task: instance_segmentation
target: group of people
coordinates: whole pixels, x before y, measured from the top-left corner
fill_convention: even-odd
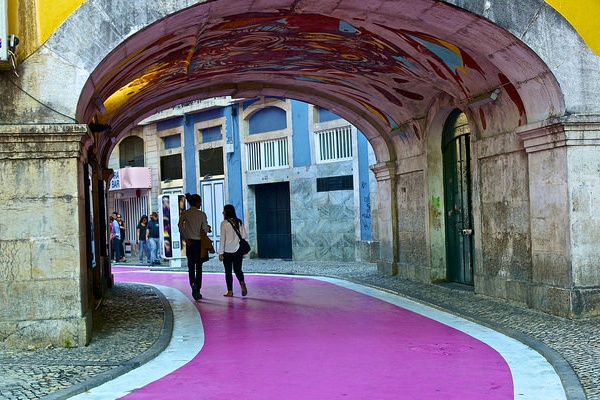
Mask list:
[[[212,242],[206,235],[212,231],[206,215],[201,209],[201,196],[187,193],[186,198],[191,207],[181,213],[178,225],[182,239],[185,241],[189,278],[193,298],[198,301],[203,297],[200,292],[202,285],[202,264],[208,260],[208,252],[215,253]],[[227,203],[223,210],[223,220],[220,226],[220,244],[218,254],[219,260],[223,262],[225,273],[225,279],[227,291],[224,296],[233,298],[233,275],[235,274],[240,286],[242,296],[246,296],[248,292],[245,282],[242,264],[244,254],[240,249],[240,240],[247,239],[247,232],[242,222],[237,216],[233,205]],[[146,253],[146,262],[150,265],[159,264],[161,259],[159,245],[160,234],[158,216],[157,212],[152,212],[149,219],[145,214],[141,217],[136,229],[136,240],[139,251],[139,263],[142,264]],[[121,215],[115,211],[111,217],[110,225],[111,253],[114,252],[113,262],[125,261],[124,249],[123,245],[126,227]]]
[[[146,255],[147,264],[151,265],[156,264],[160,264],[160,252],[159,243],[160,233],[159,228],[158,213],[154,212],[150,214],[150,219],[145,215],[142,216],[136,228],[136,241],[139,251],[139,263],[143,264],[144,252]],[[121,214],[114,211],[110,219],[111,260],[114,262],[122,262],[126,261],[124,247],[126,226]]]
[[[143,265],[144,253],[146,254],[146,262],[150,265],[161,264],[160,259],[161,259],[159,246],[160,230],[158,216],[158,212],[152,212],[148,220],[148,216],[144,215],[141,217],[136,228],[136,240],[138,247],[139,263]]]
[[[203,298],[200,292],[202,285],[202,263],[208,259],[204,253],[212,247],[211,243],[205,244],[207,239],[206,234],[211,232],[212,228],[208,223],[207,216],[201,209],[201,197],[197,194],[186,194],[190,208],[181,213],[178,225],[181,235],[186,244],[186,254],[188,265],[189,280],[192,291],[192,297],[196,300]],[[224,219],[220,226],[220,234],[219,259],[224,264],[227,291],[224,296],[233,297],[233,276],[234,272],[239,283],[242,296],[246,296],[248,293],[242,269],[243,253],[239,251],[241,239],[247,239],[247,233],[242,222],[237,216],[233,205],[227,203],[223,210]]]

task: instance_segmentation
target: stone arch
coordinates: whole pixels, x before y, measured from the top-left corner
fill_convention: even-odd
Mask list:
[[[566,108],[559,85],[561,79],[583,79],[583,77],[563,74],[567,67],[552,62],[560,49],[548,48],[531,33],[542,36],[560,34],[563,41],[582,42],[576,32],[547,3],[513,2],[510,7],[481,1],[470,2],[467,9],[459,2],[418,1],[408,9],[393,1],[379,2],[364,15],[348,0],[340,1],[333,8],[325,4],[279,4],[277,10],[267,5],[247,5],[243,9],[226,7],[223,0],[202,2],[152,3],[142,10],[133,3],[114,4],[91,0],[82,5],[21,68],[23,73],[22,88],[55,111],[45,110],[44,117],[59,122],[70,122],[69,116],[81,123],[88,123],[108,112],[112,130],[98,145],[100,159],[105,161],[115,137],[121,134],[146,115],[184,101],[220,95],[230,95],[254,97],[261,94],[293,98],[328,108],[358,127],[370,141],[380,162],[396,159],[398,148],[402,149],[408,135],[420,134],[413,129],[427,113],[427,105],[433,97],[444,92],[464,102],[498,87],[505,89],[504,95],[521,114],[520,124],[532,123],[562,114]],[[258,64],[256,70],[229,70],[206,79],[197,79],[195,84],[177,79],[148,82],[157,87],[143,102],[129,102],[112,111],[106,101],[119,90],[135,89],[134,81],[148,78],[148,70],[154,68],[163,75],[189,70],[198,41],[216,38],[231,47],[230,35],[234,24],[248,24],[248,17],[257,25],[284,19],[302,21],[295,26],[304,29],[325,22],[345,34],[356,32],[369,39],[359,43],[372,45],[369,62],[385,63],[395,56],[394,70],[375,71],[363,70],[356,53],[343,54],[342,42],[335,51],[348,58],[346,79],[305,69],[292,79]],[[572,102],[574,108],[585,109],[584,98]],[[587,53],[572,60],[581,63],[589,62]],[[327,59],[317,57],[313,65],[327,65]],[[48,78],[41,82],[37,79],[37,71],[43,71]],[[167,69],[158,67],[171,63]],[[586,89],[594,90],[588,82]]]
[[[410,198],[414,206],[422,192],[422,171],[424,141],[433,139],[447,107],[458,107],[469,112],[479,139],[517,132],[510,144],[519,150],[519,167],[527,166],[522,141],[533,151],[546,150],[537,144],[539,137],[550,137],[548,147],[554,146],[554,124],[561,135],[560,119],[572,113],[597,112],[596,96],[600,88],[600,59],[587,48],[575,30],[545,2],[522,0],[511,2],[414,0],[409,7],[395,0],[365,1],[358,8],[355,0],[328,2],[281,0],[275,8],[270,2],[243,2],[232,7],[229,0],[158,2],[115,2],[91,0],[83,3],[39,49],[19,65],[18,78],[6,72],[0,76],[0,91],[7,100],[0,104],[2,140],[14,136],[27,141],[13,164],[28,162],[28,143],[45,144],[47,157],[69,158],[70,179],[60,191],[48,190],[55,198],[69,199],[70,211],[79,212],[79,227],[85,224],[83,208],[73,192],[83,199],[80,178],[86,161],[93,167],[94,192],[102,199],[102,182],[109,180],[108,159],[119,139],[146,116],[183,102],[218,96],[246,97],[269,96],[295,99],[329,109],[361,130],[372,145],[378,162],[374,168],[380,188],[380,214],[381,272],[397,271],[399,257],[398,228],[398,178],[404,170],[417,176],[403,188],[409,192],[418,186],[419,194]],[[74,300],[73,315],[90,309],[91,297]],[[28,232],[7,239],[17,247],[33,238],[36,233]],[[78,247],[62,257],[78,260],[83,269],[87,261]],[[570,277],[560,276],[563,296],[579,295],[570,291]],[[492,103],[473,106],[499,89]],[[19,200],[11,198],[2,200],[9,210]],[[563,312],[564,297],[555,302],[556,310]],[[84,338],[88,322],[83,320],[78,326]],[[544,166],[544,153],[535,154],[541,161],[532,167]],[[69,239],[84,241],[76,231]],[[57,143],[70,151],[56,152]],[[45,132],[52,132],[52,140],[45,141]],[[532,186],[536,189],[544,185],[541,179]],[[569,215],[561,209],[565,226]],[[103,205],[94,204],[99,216]],[[558,196],[560,206],[569,202]],[[565,261],[571,247],[565,245]],[[425,255],[417,254],[420,264]]]

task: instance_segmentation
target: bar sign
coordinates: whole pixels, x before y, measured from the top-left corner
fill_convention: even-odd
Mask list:
[[[8,61],[8,37],[7,30],[8,32],[7,24],[8,19],[7,12],[7,0],[0,0],[0,61]]]

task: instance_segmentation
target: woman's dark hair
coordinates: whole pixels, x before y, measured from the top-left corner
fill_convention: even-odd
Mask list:
[[[148,220],[148,216],[144,215],[142,215],[142,217],[140,219],[139,224],[140,222],[140,225],[145,218],[147,222]]]
[[[230,204],[226,204],[224,207],[224,218],[227,220],[233,220],[236,225],[237,228],[241,222],[241,220],[237,217],[236,212],[234,206]]]

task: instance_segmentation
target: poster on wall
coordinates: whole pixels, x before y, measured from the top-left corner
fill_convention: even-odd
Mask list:
[[[175,194],[164,194],[159,196],[159,212],[161,248],[161,254],[163,258],[169,259],[182,257],[180,235],[178,226],[180,211],[180,199],[181,195]]]
[[[185,195],[181,194],[179,195],[178,196],[178,200],[179,214],[180,216],[182,212],[186,210],[186,200]],[[185,241],[181,241],[181,257],[186,257],[186,248]]]
[[[91,165],[87,164],[87,171],[88,177],[86,183],[88,187],[88,191],[87,194],[89,201],[88,205],[89,209],[89,224],[90,234],[91,266],[94,267],[96,266],[95,242],[94,215],[94,203],[92,183],[93,177],[93,171]]]
[[[8,61],[8,36],[7,19],[8,21],[7,14],[7,0],[0,0],[0,61]]]

